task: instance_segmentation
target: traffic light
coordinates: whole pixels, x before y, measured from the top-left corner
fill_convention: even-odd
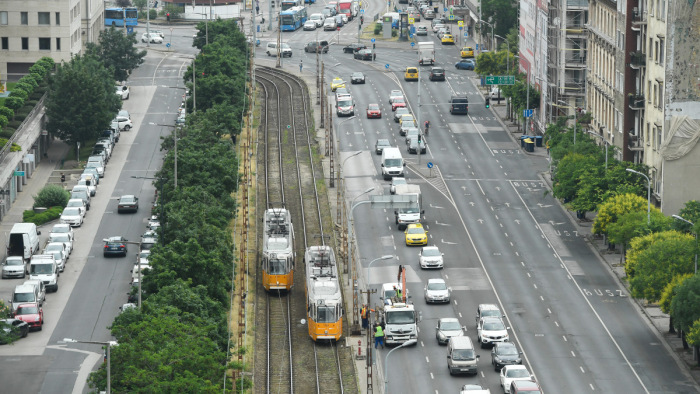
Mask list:
[[[170,20],[170,13],[167,13],[166,16],[168,23]]]
[[[422,135],[420,134],[419,133],[417,139],[419,144],[420,143],[422,142]]]
[[[488,108],[486,109],[490,108],[490,98],[485,98],[485,108]]]
[[[373,49],[376,49],[376,43],[373,43]]]

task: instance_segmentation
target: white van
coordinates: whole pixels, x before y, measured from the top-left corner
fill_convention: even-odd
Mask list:
[[[447,364],[451,375],[464,373],[477,375],[477,361],[480,356],[476,352],[470,337],[466,336],[460,336],[458,337],[451,337],[447,344]]]
[[[404,177],[404,171],[405,163],[398,147],[388,147],[383,149],[382,154],[381,163],[382,175],[385,180],[389,180],[394,177]]]
[[[54,292],[58,290],[58,282],[59,269],[53,256],[48,254],[46,255],[35,255],[31,258],[29,271],[31,280],[40,280],[45,284],[46,290]]]
[[[39,236],[41,232],[37,230],[36,224],[32,223],[15,223],[12,228],[9,237],[9,241],[7,245],[7,256],[21,256],[26,261],[30,260],[31,255],[39,251]]]
[[[12,314],[20,304],[27,303],[37,302],[41,306],[43,303],[43,299],[42,299],[38,288],[33,285],[24,284],[16,286],[12,294],[11,300],[12,306]]]
[[[288,43],[282,43],[280,47],[280,57],[292,57],[292,50]],[[268,42],[266,46],[266,52],[268,56],[272,56],[277,57],[277,42]]]

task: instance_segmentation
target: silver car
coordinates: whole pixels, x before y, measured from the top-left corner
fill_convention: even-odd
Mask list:
[[[424,294],[426,303],[449,303],[451,296],[451,288],[447,286],[445,281],[439,277],[435,279],[429,279],[424,289]]]
[[[465,328],[461,326],[457,318],[442,318],[438,320],[436,328],[436,338],[439,344],[446,344],[450,338],[455,337],[463,336]]]
[[[8,256],[5,260],[2,266],[2,278],[25,278],[26,274],[26,264],[22,256]]]
[[[424,246],[419,253],[419,264],[422,269],[431,268],[443,268],[443,257],[444,253],[440,252],[439,248],[436,246]]]

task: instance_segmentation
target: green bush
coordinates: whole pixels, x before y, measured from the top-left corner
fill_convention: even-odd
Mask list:
[[[20,89],[26,92],[27,92],[27,96],[29,96],[29,94],[33,93],[34,89],[34,86],[33,86],[29,83],[25,81],[20,80],[15,86],[15,87],[13,91],[16,91],[16,89]]]
[[[18,84],[19,86],[16,85],[11,91],[9,97],[18,97],[24,99],[22,100],[26,100],[29,94],[29,93],[20,86],[23,86]]]
[[[3,115],[0,115],[0,129],[4,128],[6,126],[9,121],[7,117]]]
[[[4,127],[0,132],[0,138],[10,139],[14,133],[15,133],[16,129],[9,127]]]
[[[377,22],[374,26],[374,34],[376,35],[380,35],[383,29],[383,23]]]
[[[56,185],[48,185],[41,189],[37,196],[34,197],[35,201],[33,207],[59,207],[61,208],[65,207],[70,197],[70,193],[62,188],[64,187]]]
[[[398,35],[398,29],[392,29],[392,37],[397,37]]]
[[[6,129],[7,129],[11,128],[16,130],[21,124],[24,119],[20,120],[15,120],[9,121],[6,127]]]
[[[29,101],[25,101],[25,106],[16,111],[15,116],[16,120],[19,117],[26,118],[28,114],[32,111],[33,107],[27,102]]]
[[[150,9],[149,12],[149,17],[151,20],[155,20],[157,18],[158,14],[157,10],[155,9]]]
[[[11,109],[12,110],[16,110],[20,108],[24,105],[24,98],[15,96],[11,96],[5,99],[5,105],[6,107]]]
[[[64,207],[52,207],[41,213],[36,213],[32,210],[28,210],[23,212],[23,222],[29,222],[34,223],[37,225],[41,225],[46,223],[58,219],[61,215]]]
[[[0,115],[2,115],[11,120],[14,115],[14,111],[4,106],[0,106]]]

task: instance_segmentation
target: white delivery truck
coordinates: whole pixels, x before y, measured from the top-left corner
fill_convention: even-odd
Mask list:
[[[395,221],[398,229],[403,230],[410,224],[421,222],[421,215],[424,214],[421,191],[419,185],[411,184],[401,184],[396,186],[395,194],[399,195],[416,196],[417,201],[416,205],[408,208],[400,208],[395,211]]]
[[[399,345],[412,339],[417,340],[418,335],[417,324],[421,319],[413,304],[407,302],[406,291],[403,291],[400,299],[396,296],[392,297],[394,302],[390,304],[384,303],[382,311],[382,318],[384,325],[385,344],[389,345]],[[399,266],[398,282],[402,289],[406,289],[405,270],[404,266]],[[390,285],[393,290],[393,284],[385,284],[383,288]]]
[[[41,232],[37,230],[36,224],[32,223],[16,223],[13,226],[9,235],[7,247],[7,256],[21,256],[27,263],[31,256],[39,250],[39,236]]]
[[[425,64],[433,65],[435,62],[435,53],[434,44],[432,41],[428,42],[418,42],[419,65],[427,65]]]

